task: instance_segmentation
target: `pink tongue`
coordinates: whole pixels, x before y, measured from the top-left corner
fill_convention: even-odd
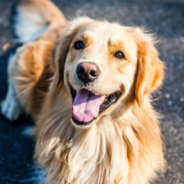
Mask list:
[[[89,122],[98,116],[101,100],[101,96],[96,96],[91,93],[88,91],[84,90],[80,90],[77,94],[74,100],[74,101],[72,109],[74,118],[80,122]]]

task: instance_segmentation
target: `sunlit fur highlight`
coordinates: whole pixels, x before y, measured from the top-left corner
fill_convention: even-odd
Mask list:
[[[100,120],[87,129],[77,129],[71,122],[71,115],[72,99],[69,90],[68,82],[64,72],[67,54],[70,48],[70,44],[81,27],[85,27],[88,23],[96,21],[85,17],[81,17],[70,21],[60,39],[42,37],[34,42],[26,44],[18,50],[14,78],[16,82],[16,90],[20,101],[26,112],[33,115],[36,120],[37,130],[36,135],[37,139],[35,153],[35,157],[40,164],[45,168],[47,174],[46,183],[53,184],[63,184],[67,183],[74,184],[148,184],[156,178],[157,174],[163,172],[165,167],[165,163],[159,121],[159,116],[152,107],[150,94],[159,88],[162,83],[164,76],[164,64],[159,60],[157,51],[154,46],[154,42],[152,37],[139,28],[134,28],[126,27],[126,35],[134,39],[138,52],[136,55],[137,61],[135,68],[134,76],[130,76],[134,79],[126,96],[121,98],[118,102],[99,118]],[[60,31],[60,35],[63,31],[63,27]],[[32,1],[34,6],[38,6]],[[101,24],[106,24],[102,21]],[[48,31],[47,34],[52,33]]]

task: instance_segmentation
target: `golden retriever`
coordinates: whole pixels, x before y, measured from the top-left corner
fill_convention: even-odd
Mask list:
[[[14,28],[19,41],[26,43],[17,50],[16,54],[9,58],[9,86],[6,98],[2,105],[2,113],[10,120],[15,120],[23,112],[30,114],[36,119],[36,141],[35,157],[45,170],[47,183],[54,184],[147,184],[153,181],[158,173],[164,170],[165,164],[158,113],[154,110],[151,104],[151,94],[161,86],[164,76],[164,64],[159,58],[154,39],[152,35],[148,34],[142,29],[138,27],[128,27],[115,23],[93,20],[87,17],[79,17],[68,22],[58,8],[48,0],[24,0],[16,8],[16,16],[14,20]]]

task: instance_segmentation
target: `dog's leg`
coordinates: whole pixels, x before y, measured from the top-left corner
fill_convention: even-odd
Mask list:
[[[16,68],[16,52],[15,54],[10,56],[9,60],[8,69],[8,91],[5,99],[2,103],[1,107],[1,111],[4,116],[11,121],[13,121],[17,119],[22,113],[23,111],[19,100],[16,93],[15,87],[16,83],[15,82],[14,75]]]
[[[2,105],[1,109],[2,113],[5,117],[11,121],[13,121],[17,119],[22,113],[22,109],[19,101],[16,95],[16,94],[13,84],[9,84],[8,88],[8,92],[6,98],[2,103]]]

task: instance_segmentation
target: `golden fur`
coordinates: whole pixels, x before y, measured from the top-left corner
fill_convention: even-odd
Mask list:
[[[63,184],[67,183],[74,184],[148,184],[156,178],[156,175],[164,170],[165,162],[163,154],[163,147],[159,122],[159,115],[156,113],[151,104],[151,93],[158,89],[162,83],[164,76],[164,64],[159,59],[157,50],[154,45],[154,39],[142,29],[137,27],[128,27],[117,24],[104,21],[98,21],[83,17],[75,19],[67,23],[67,27],[62,35],[66,23],[61,15],[61,18],[51,20],[50,24],[55,21],[54,27],[50,28],[35,41],[26,44],[17,51],[13,76],[15,83],[16,94],[26,112],[35,116],[37,129],[36,135],[37,139],[35,152],[35,156],[44,167],[46,169],[47,177],[46,181],[50,184]],[[79,90],[79,86],[76,81],[74,75],[77,64],[84,60],[96,62],[100,67],[102,72],[102,77],[88,88],[96,95],[103,94],[101,95],[110,94],[118,90],[123,91],[120,99],[97,117],[91,125],[84,127],[79,127],[71,120],[72,114],[72,100],[70,92],[70,84],[75,90]],[[21,7],[27,7],[26,1],[41,12],[42,16],[47,16],[48,20],[56,14],[51,5],[46,12],[35,0],[25,0]],[[78,40],[82,40],[87,47],[82,51],[77,51],[73,49],[73,45]],[[120,50],[124,53],[125,59],[121,60],[114,57],[114,53]],[[46,4],[51,2],[45,0],[39,0],[40,3]],[[64,26],[57,27],[57,21]],[[62,36],[59,40],[57,37],[58,33]]]

